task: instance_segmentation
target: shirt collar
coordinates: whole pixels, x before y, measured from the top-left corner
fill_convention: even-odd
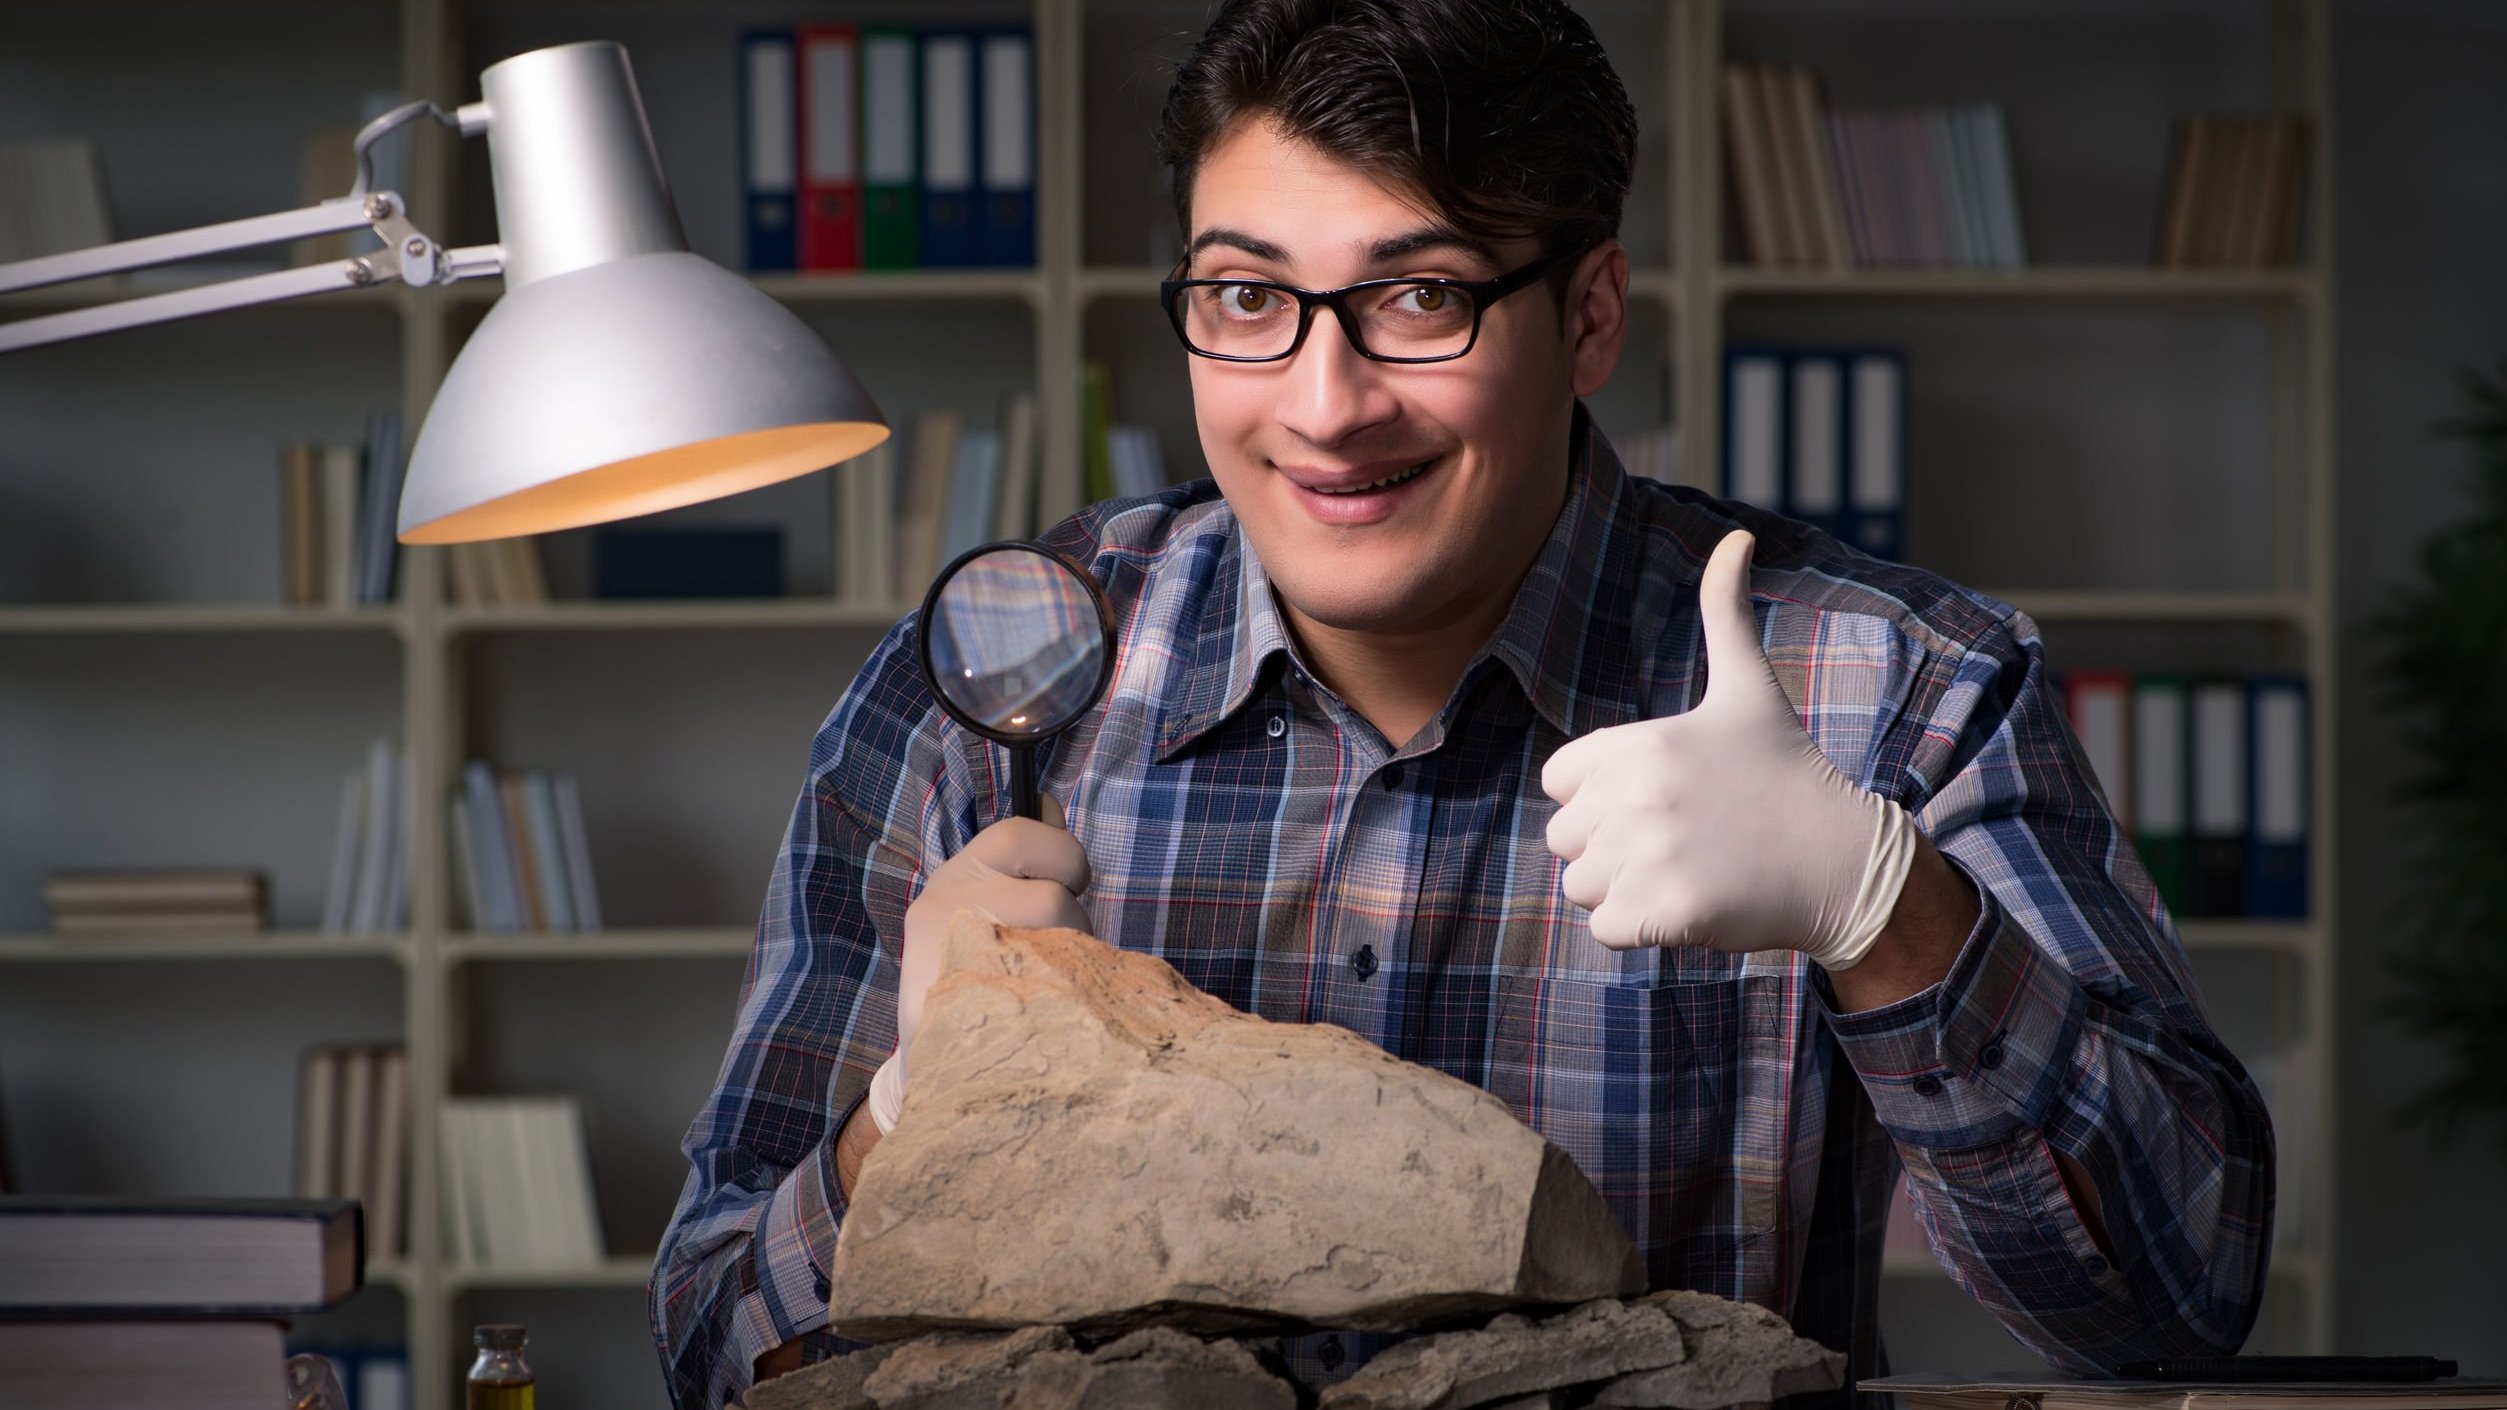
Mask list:
[[[1539,714],[1568,738],[1641,717],[1629,615],[1638,558],[1628,480],[1615,454],[1580,401],[1574,411],[1567,499],[1499,630],[1464,678],[1491,658],[1506,667]],[[1179,644],[1192,652],[1178,697],[1161,724],[1157,755],[1163,762],[1248,703],[1278,661],[1297,659],[1265,570],[1238,525],[1230,533],[1199,620]]]

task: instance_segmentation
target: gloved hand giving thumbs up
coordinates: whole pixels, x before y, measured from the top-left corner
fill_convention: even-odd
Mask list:
[[[1833,971],[1858,963],[1889,921],[1917,851],[1918,830],[1906,809],[1855,784],[1829,762],[1805,730],[1764,655],[1747,585],[1755,538],[1737,529],[1719,542],[1698,585],[1709,671],[1705,698],[1687,713],[1603,729],[1569,743],[1554,754],[1543,772],[1543,789],[1562,805],[1546,831],[1549,850],[1569,864],[1561,881],[1566,898],[1590,910],[1593,938],[1610,947],[1702,945],[1729,952],[1798,948]]]

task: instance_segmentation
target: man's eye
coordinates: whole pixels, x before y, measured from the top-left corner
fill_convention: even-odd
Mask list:
[[[1216,291],[1222,307],[1233,313],[1249,315],[1262,313],[1271,307],[1277,298],[1275,292],[1257,285],[1227,285]]]
[[[1443,312],[1449,305],[1452,295],[1451,291],[1437,286],[1419,286],[1409,290],[1407,296],[1413,301],[1411,306],[1413,311],[1425,313]]]

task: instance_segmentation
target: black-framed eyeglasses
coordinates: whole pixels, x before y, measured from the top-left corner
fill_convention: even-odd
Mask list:
[[[1186,349],[1199,356],[1234,362],[1270,362],[1290,357],[1303,345],[1316,307],[1331,308],[1354,349],[1371,360],[1407,364],[1439,362],[1461,357],[1474,347],[1487,307],[1536,281],[1559,263],[1583,253],[1583,249],[1564,249],[1486,281],[1434,277],[1379,279],[1317,292],[1271,281],[1243,279],[1167,279],[1160,284],[1161,303]]]

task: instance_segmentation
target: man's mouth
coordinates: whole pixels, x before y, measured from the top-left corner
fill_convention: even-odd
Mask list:
[[[1309,487],[1315,493],[1333,496],[1360,495],[1377,492],[1405,483],[1424,473],[1435,463],[1436,457],[1430,457],[1406,468],[1367,483],[1338,488]]]

